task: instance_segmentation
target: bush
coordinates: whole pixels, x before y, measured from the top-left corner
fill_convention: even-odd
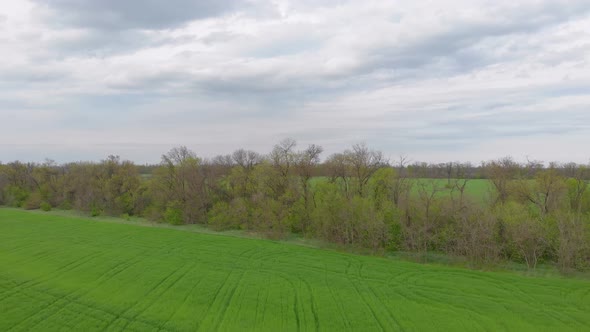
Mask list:
[[[184,223],[183,216],[183,212],[181,208],[179,203],[175,202],[170,202],[172,203],[169,203],[165,211],[164,216],[164,220],[168,223],[172,224],[173,225],[180,225]]]
[[[63,210],[71,210],[73,208],[71,202],[67,200],[64,200],[60,205],[59,203],[59,208]]]
[[[401,250],[403,246],[403,228],[402,230],[400,211],[394,208],[390,208],[384,212],[384,218],[385,222],[389,225],[389,240],[386,245],[387,250],[396,251]]]
[[[213,207],[209,213],[208,224],[210,226],[214,229],[218,231],[235,228],[239,228],[236,222],[237,221],[232,218],[232,214],[230,210],[230,205],[225,202],[217,202]]]
[[[90,212],[91,217],[96,217],[101,215],[102,214],[102,210],[101,209],[97,207],[93,207]]]
[[[39,209],[42,202],[41,197],[39,193],[34,193],[30,195],[29,196],[22,206],[24,209],[29,210]]]
[[[17,207],[23,207],[25,203],[29,196],[29,192],[19,187],[15,186],[7,186],[6,191],[4,199],[6,204],[10,206]]]
[[[218,231],[233,229],[248,228],[249,213],[247,203],[243,198],[235,198],[231,203],[221,202],[217,202],[209,212],[208,224],[214,229]]]
[[[151,221],[160,223],[164,221],[164,217],[162,209],[152,205],[149,205],[149,206],[145,208],[141,215],[143,217]]]
[[[47,212],[52,210],[52,205],[47,202],[42,202],[40,205],[41,210]]]
[[[588,231],[588,219],[584,220],[583,218],[572,214],[562,213],[557,215],[557,226],[558,230],[557,245],[554,245],[557,258],[557,265],[561,272],[568,273],[575,270],[583,270],[587,268],[590,261],[589,251],[590,251]]]

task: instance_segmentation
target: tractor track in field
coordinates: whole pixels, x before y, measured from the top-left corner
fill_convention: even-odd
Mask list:
[[[261,326],[264,322],[264,320],[267,310],[266,312],[266,308],[268,301],[268,297],[269,299],[270,292],[268,287],[263,288],[265,289],[264,294],[265,294],[264,301],[264,302],[262,306],[263,310],[262,311]],[[268,280],[270,283],[271,279],[271,275],[269,275],[269,278]],[[258,312],[257,310],[257,314],[258,316]],[[255,323],[257,322],[256,320]]]
[[[183,269],[186,265],[182,265],[170,273],[165,277],[163,278],[158,282],[150,289],[143,294],[144,297],[148,296],[155,290],[163,283],[170,278],[179,271]],[[141,302],[140,300],[137,300],[120,313],[115,316],[111,321],[109,321],[102,331],[106,330],[122,316],[124,316],[132,310],[137,304]],[[128,319],[129,322],[132,319]],[[126,325],[128,324],[127,322]]]
[[[405,330],[401,324],[396,318],[395,316],[396,316],[394,312],[392,312],[388,305],[384,302],[371,286],[367,284],[367,288],[386,310],[392,320],[400,331],[405,331]]]
[[[113,316],[114,317],[118,315],[118,313],[107,309],[96,306],[91,305],[74,299],[70,299],[66,297],[61,295],[57,295],[41,290],[35,290],[34,293],[41,294],[58,300],[55,301],[65,300],[69,302],[65,304],[66,306],[72,304],[89,309],[94,311],[101,312],[109,316]],[[142,320],[137,320],[137,321],[150,326],[157,328],[158,326],[148,321]],[[107,323],[104,319],[104,317],[99,317],[92,315],[88,313],[83,313],[100,321]],[[35,300],[39,300],[31,294],[24,293],[20,293],[22,295]]]
[[[350,273],[350,267],[352,266],[351,259],[347,259],[348,263],[346,269],[347,278],[349,282],[355,290],[355,292],[362,301],[366,307],[370,310],[371,314],[380,327],[382,331],[387,331],[389,330],[381,320],[375,309],[372,304],[368,301],[365,295],[363,295],[355,281]],[[361,272],[363,267],[363,263],[358,261],[355,262],[359,265],[357,269],[358,276],[358,281],[364,280]]]
[[[64,295],[60,300],[65,300],[69,303],[64,304],[58,311],[54,312],[51,316],[58,314],[64,310],[68,310],[68,306],[77,302],[73,302],[79,299],[85,295],[96,289],[103,284],[129,268],[129,267],[138,262],[138,259],[134,262],[128,263],[136,257],[128,260],[120,263],[111,268],[106,272],[100,275],[96,280],[96,282],[92,288],[86,289],[86,291],[81,293],[77,293],[77,291]],[[114,270],[116,271],[113,274],[109,275],[104,279],[102,278],[105,276]],[[117,269],[122,266],[124,268]],[[50,317],[45,317],[46,319]],[[30,329],[34,327],[33,325]]]
[[[303,278],[299,277],[299,279],[305,286],[310,297],[311,303],[311,309],[314,320],[314,324],[316,331],[319,331],[320,327],[320,323],[317,310],[317,304],[313,294],[313,292],[310,285],[308,281]]]
[[[299,299],[299,293],[298,288],[295,283],[288,274],[279,271],[275,271],[266,269],[261,269],[257,272],[263,272],[268,274],[271,276],[276,276],[284,280],[289,284],[291,289],[293,293],[293,312],[295,319],[296,323],[297,331],[301,331],[301,319],[299,313],[300,306]],[[297,278],[297,282],[301,279]]]
[[[358,281],[365,280],[364,284],[376,300],[381,304],[380,308],[385,308],[386,312],[393,322],[398,330],[404,331],[404,329],[400,323],[396,318],[394,313],[390,309],[388,305],[382,300],[370,285],[367,281],[367,278],[363,277],[362,272],[365,266],[363,262],[359,262],[359,266],[357,270],[358,272]],[[356,286],[354,287],[357,288],[358,293],[358,287]],[[389,329],[383,329],[386,331]]]
[[[337,300],[335,295],[334,292],[330,286],[330,284],[328,281],[328,270],[327,265],[326,265],[324,277],[325,285],[329,292],[331,296],[332,301],[338,306],[340,313],[341,320],[344,322],[345,327],[349,330],[351,329],[351,325],[347,318],[344,308],[341,303],[342,302]]]
[[[223,301],[219,299],[223,289],[232,286],[227,286],[228,282],[232,276],[236,274],[240,274],[238,281],[243,277],[244,271],[238,271],[234,268],[235,269],[230,270],[220,285],[216,290],[210,303],[205,313],[201,322],[202,324],[206,319],[210,315],[211,309],[218,302]],[[225,293],[230,292],[230,302],[236,287],[235,284],[231,291],[227,291],[221,296],[225,296]],[[215,317],[213,325],[218,326],[220,323],[219,318]],[[202,329],[202,325],[200,325],[198,330]],[[222,309],[224,314],[226,309]]]
[[[31,244],[21,245],[23,246],[14,247],[9,250],[2,251],[5,253],[8,254],[13,254],[18,253],[23,250],[27,250],[26,249],[38,247],[38,243],[29,243]]]
[[[516,284],[509,284],[505,285],[504,284],[502,289],[506,289],[511,290],[513,295],[517,294],[520,296],[512,296],[511,298],[525,305],[529,303],[537,301],[535,297],[525,291]],[[440,294],[455,295],[456,291],[452,293],[447,293],[442,289],[438,287],[431,286],[421,285],[422,288],[427,288],[431,292]],[[561,316],[557,313],[551,311],[543,310],[545,314],[546,314],[561,322],[566,323]],[[491,276],[485,275],[478,276],[478,280],[487,280],[491,282],[496,282],[499,280]],[[439,274],[455,276],[462,276],[466,273],[462,272],[453,272],[447,271]],[[465,296],[472,298],[483,298],[480,296],[475,296],[472,294],[465,294]],[[569,315],[567,316],[571,319],[577,320],[574,316]],[[480,312],[475,312],[479,316],[483,316]],[[474,312],[474,311],[467,308],[462,309]],[[506,310],[509,309],[503,305]],[[582,324],[584,322],[579,322]]]
[[[46,251],[40,254],[34,254],[30,256],[30,259],[26,259],[19,262],[28,264],[43,260],[44,259],[48,257],[54,256],[63,252],[67,252],[67,248],[60,248],[60,249],[52,251]]]
[[[254,246],[241,252],[236,256],[240,258],[252,259],[252,256],[254,256],[259,248],[256,246]],[[248,253],[253,253],[249,255],[247,255],[245,254]]]
[[[236,290],[240,284],[243,279],[243,277],[245,273],[245,271],[241,271],[241,272],[238,279],[234,284],[224,302],[224,304],[221,309],[221,312],[215,322],[213,330],[217,331],[225,319],[226,314],[229,307],[234,297]]]
[[[164,321],[164,325],[168,322],[172,320],[177,315],[179,310],[183,307],[184,307],[187,302],[189,297],[192,295],[195,290],[201,283],[203,279],[198,279],[192,286],[190,290],[186,293],[184,297],[180,303],[177,307],[177,310],[173,311]]]
[[[173,279],[172,283],[167,286],[160,293],[159,291],[158,297],[160,297],[167,292],[173,287],[190,272],[195,268],[194,264],[193,264],[184,272],[174,280]],[[122,327],[122,331],[123,330],[128,326],[129,322],[133,321],[138,317],[140,316],[157,302],[158,298],[154,298],[154,299],[148,302],[146,307],[145,305],[139,312],[137,312],[133,317],[132,315],[131,320],[127,320],[126,324]],[[163,282],[158,285],[161,285],[165,282]],[[160,286],[157,286],[154,290],[158,287]],[[150,294],[151,296],[151,291]]]
[[[48,303],[34,314],[24,319],[20,322],[15,325],[12,326],[7,329],[6,332],[9,332],[13,330],[18,328],[21,325],[26,324],[30,321],[34,319],[39,315],[43,313],[45,310],[49,308],[54,309],[55,304],[61,301],[65,298],[65,295],[61,297],[57,297],[52,301]],[[39,319],[36,319],[36,321],[31,328],[35,327],[36,326],[44,319],[46,319],[50,317],[61,310],[61,307],[48,316],[43,316]]]
[[[36,286],[49,281],[56,277],[56,276],[73,270],[104,254],[100,252],[95,252],[83,257],[84,261],[76,260],[58,268],[50,274],[49,278],[45,278],[40,280],[32,280],[34,279],[27,280],[19,284],[9,291],[9,294],[3,293],[3,301],[11,296],[12,296],[18,291],[22,289],[31,287]]]
[[[480,313],[472,309],[464,307],[460,307],[451,302],[443,303],[440,299],[432,298],[428,292],[424,288],[422,284],[418,286],[414,286],[418,289],[412,289],[412,295],[423,301],[416,301],[414,302],[419,303],[423,306],[427,304],[433,307],[435,307],[441,310],[457,313],[458,309],[460,311],[468,312],[472,319],[471,321],[479,325],[481,329],[485,330],[485,326],[482,325],[479,319],[475,319],[473,316],[486,318]]]
[[[67,303],[61,305],[59,309],[51,314],[50,316],[44,317],[46,319],[61,312],[61,311],[66,310],[70,304],[76,304],[80,305],[82,303],[77,301],[79,299],[90,292],[114,277],[124,271],[132,265],[138,262],[138,259],[134,262],[128,263],[142,255],[137,255],[137,256],[117,264],[114,267],[110,268],[104,273],[99,276],[94,284],[94,287],[88,289],[84,292],[79,293],[78,291],[74,291],[63,295],[60,297],[51,294],[45,293],[46,294],[55,297],[54,301],[49,303],[38,312],[40,312],[48,308],[53,306],[60,301],[67,301]],[[114,273],[101,280],[105,275],[114,271]],[[23,289],[19,289],[15,292],[22,294]],[[31,289],[29,288],[34,287],[37,285],[30,285],[25,289]],[[41,322],[37,322],[33,327],[39,324]],[[116,270],[122,266],[124,267],[118,270]],[[24,321],[20,323],[24,323]]]

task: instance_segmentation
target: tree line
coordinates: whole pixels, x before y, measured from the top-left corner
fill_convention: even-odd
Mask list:
[[[519,163],[508,157],[485,162],[477,166],[456,162],[440,164],[409,163],[405,157],[390,162],[379,152],[361,143],[321,160],[322,147],[314,144],[299,150],[294,139],[284,139],[265,155],[242,149],[210,159],[200,158],[186,147],[177,147],[164,154],[159,165],[142,167],[113,155],[98,163],[84,162],[57,164],[49,159],[45,163],[0,162],[0,204],[31,209],[76,209],[93,215],[138,216],[176,225],[196,223],[206,225],[216,230],[240,229],[260,233],[272,238],[280,238],[295,233],[333,243],[377,251],[410,251],[423,258],[431,251],[464,257],[476,264],[492,264],[502,261],[521,262],[533,270],[540,261],[556,264],[563,272],[590,268],[590,169],[587,165],[550,163],[547,167],[537,161]],[[470,182],[487,178],[487,191],[475,195],[468,190]]]

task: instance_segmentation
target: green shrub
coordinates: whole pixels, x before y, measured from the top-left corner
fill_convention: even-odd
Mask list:
[[[386,245],[386,249],[394,251],[401,250],[403,245],[403,230],[401,224],[401,220],[400,211],[394,208],[391,208],[384,211],[383,216],[384,220],[389,226],[389,240]]]
[[[209,226],[218,231],[223,230],[234,228],[235,225],[232,224],[232,218],[229,204],[225,202],[216,202],[212,208],[209,212],[208,223]]]
[[[52,205],[47,202],[42,202],[40,205],[41,210],[47,212],[52,210]]]
[[[183,211],[178,202],[170,202],[167,207],[164,214],[164,220],[168,223],[172,224],[173,225],[180,225],[184,223],[183,216]]]
[[[59,206],[60,209],[65,210],[71,210],[73,208],[71,202],[67,200],[64,200]]]
[[[151,221],[158,222],[158,223],[163,222],[164,222],[164,218],[163,214],[164,212],[163,210],[155,206],[151,205],[147,207],[146,207],[144,211],[142,212],[141,216]]]
[[[41,196],[39,193],[35,192],[29,196],[22,206],[24,208],[28,210],[30,210],[39,209],[42,202]]]
[[[209,212],[208,225],[217,231],[232,229],[238,229],[242,227],[246,227],[249,212],[246,203],[243,199],[238,198],[233,200],[231,203],[221,202],[217,202]]]
[[[17,207],[23,207],[25,203],[29,196],[29,192],[19,187],[15,186],[8,186],[6,189],[5,200],[6,204],[10,206]]]
[[[102,210],[101,209],[97,207],[93,207],[90,212],[91,217],[96,217],[101,215],[102,214]]]

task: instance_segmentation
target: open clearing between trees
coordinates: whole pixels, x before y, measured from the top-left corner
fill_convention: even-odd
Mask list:
[[[556,331],[590,330],[590,281],[562,278],[532,278],[509,273],[487,272],[412,263],[376,257],[359,256],[277,242],[95,221],[91,219],[40,214],[10,209],[0,209],[0,331],[48,331],[52,330],[97,331],[192,331],[231,330],[306,331],[437,330],[442,331],[473,330]]]

